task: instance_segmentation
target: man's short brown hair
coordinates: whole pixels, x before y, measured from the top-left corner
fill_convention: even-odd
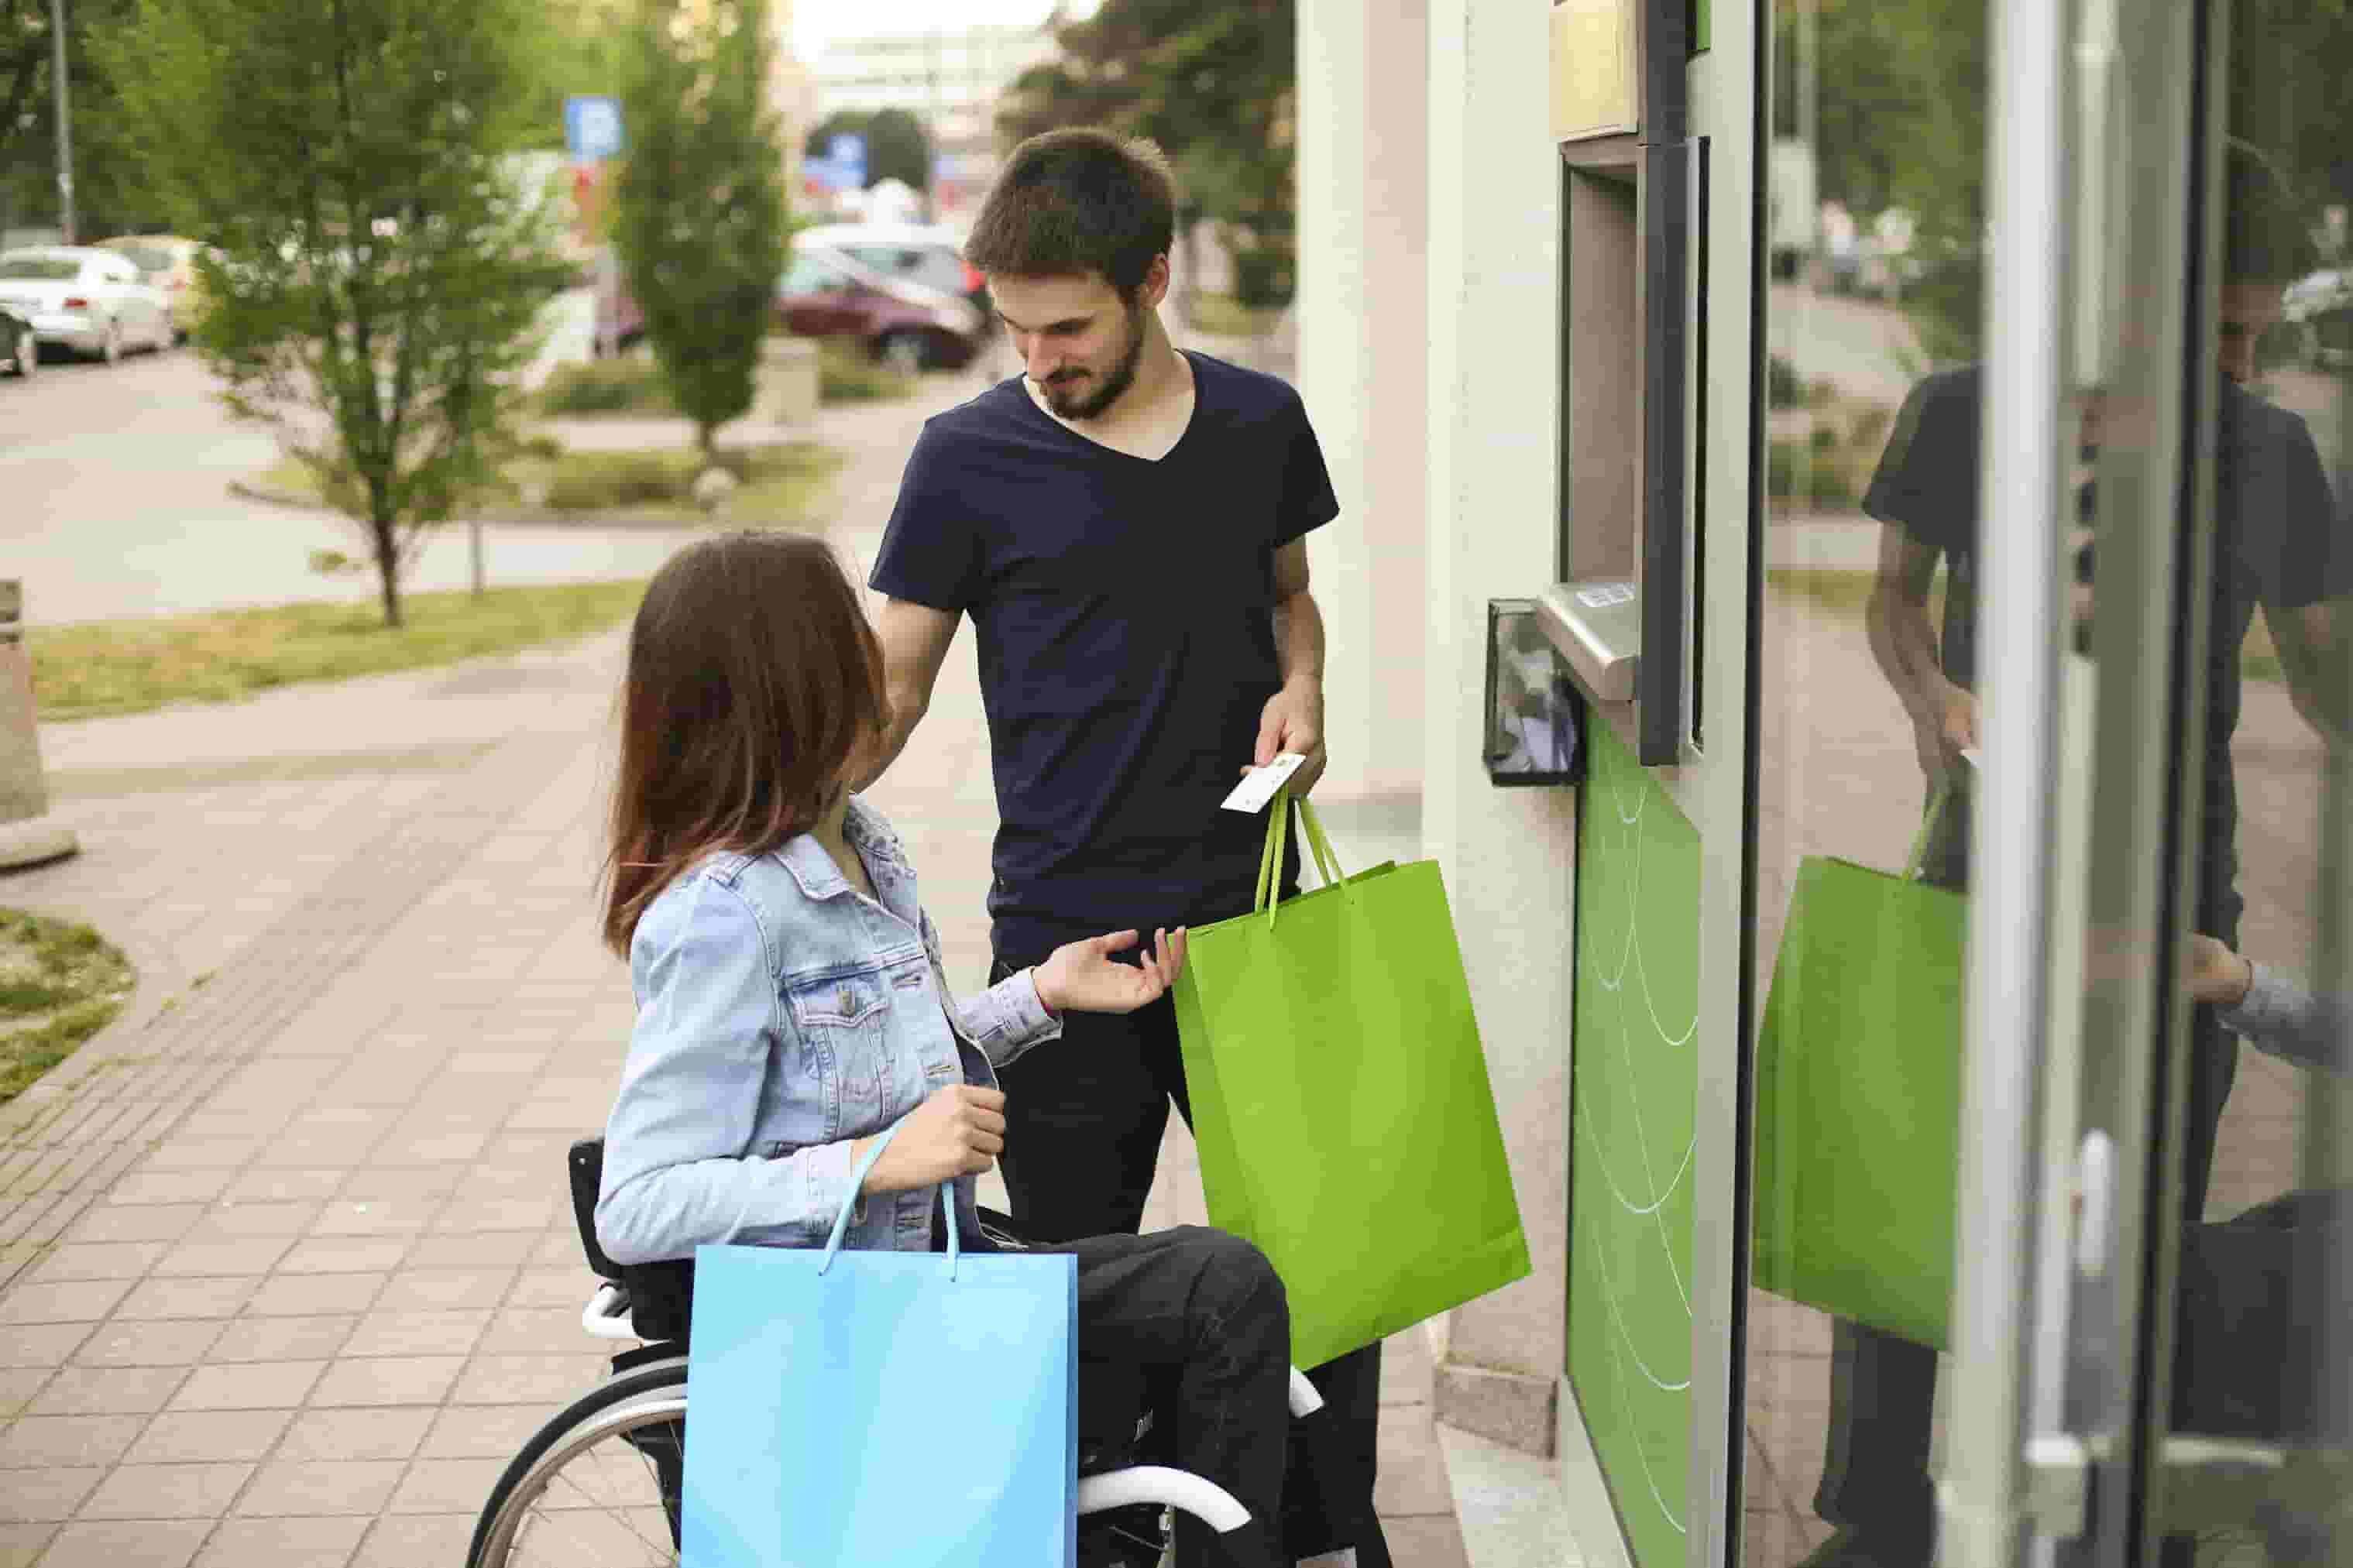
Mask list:
[[[965,260],[983,273],[1026,277],[1103,275],[1124,298],[1133,298],[1155,258],[1170,250],[1175,233],[1175,186],[1168,163],[1155,143],[1090,128],[1067,128],[1033,136],[1015,148],[981,208],[964,248]]]

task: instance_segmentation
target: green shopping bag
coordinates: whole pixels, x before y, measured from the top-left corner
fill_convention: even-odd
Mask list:
[[[1297,801],[1303,834],[1326,885],[1287,900],[1278,894],[1292,803],[1286,791],[1271,805],[1255,912],[1190,931],[1187,962],[1173,993],[1210,1222],[1256,1243],[1283,1279],[1291,1309],[1293,1363],[1314,1367],[1527,1275],[1530,1263],[1459,949],[1436,862],[1382,866],[1343,879],[1313,808]]]
[[[1827,857],[1801,862],[1757,1045],[1752,1278],[1756,1285],[1796,1301],[1943,1350],[1947,1342],[1954,1264],[1966,900],[1960,893],[1916,880],[1922,853],[1946,801],[1939,791],[1901,878]]]

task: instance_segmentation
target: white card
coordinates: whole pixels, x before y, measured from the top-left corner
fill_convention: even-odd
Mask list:
[[[1268,806],[1277,791],[1306,762],[1303,754],[1282,753],[1269,765],[1251,770],[1222,804],[1223,808],[1249,814],[1261,813]]]

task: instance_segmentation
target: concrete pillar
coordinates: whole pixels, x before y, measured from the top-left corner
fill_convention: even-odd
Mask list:
[[[1557,540],[1561,164],[1549,131],[1548,7],[1477,0],[1427,0],[1429,81],[1428,354],[1425,439],[1427,537],[1424,843],[1444,868],[1535,1268],[1532,1278],[1450,1314],[1435,1394],[1440,1420],[1537,1454],[1552,1451],[1557,1385],[1564,1365],[1576,812],[1573,791],[1493,789],[1480,760],[1485,600],[1528,594],[1554,581]]]
[[[73,854],[79,847],[74,833],[49,818],[46,781],[39,755],[29,655],[22,641],[23,585],[17,580],[0,580],[0,868],[27,866]]]
[[[1409,795],[1420,787],[1421,716],[1412,697],[1422,687],[1424,490],[1421,458],[1428,374],[1426,240],[1428,230],[1426,0],[1299,0],[1298,26],[1298,383],[1332,472],[1341,509],[1339,520],[1310,539],[1310,564],[1328,629],[1327,732],[1333,762],[1321,795]]]

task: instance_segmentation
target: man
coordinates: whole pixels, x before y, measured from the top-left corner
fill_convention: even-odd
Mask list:
[[[1323,772],[1323,624],[1310,588],[1304,535],[1338,513],[1318,445],[1296,393],[1276,379],[1175,348],[1155,311],[1168,289],[1174,185],[1157,149],[1090,130],[1062,130],[1022,143],[984,204],[966,244],[1025,371],[928,423],[913,453],[873,574],[892,716],[871,774],[887,769],[921,720],[961,616],[974,619],[1000,817],[989,903],[996,977],[1017,971],[1079,932],[1197,925],[1249,910],[1266,821],[1219,808],[1240,774],[1286,752],[1306,757],[1290,787],[1303,794]],[[1008,1069],[1003,1173],[1018,1226],[1051,1241],[1139,1228],[1171,1102],[1190,1118],[1172,1006],[1166,999],[1118,1021],[1068,1018],[1063,1043]],[[1300,1559],[1388,1564],[1371,1505],[1378,1347],[1311,1372],[1330,1405],[1338,1452],[1314,1479],[1293,1468],[1285,1534]]]
[[[2260,608],[2301,713],[2327,737],[2347,733],[2348,711],[2333,601],[2353,591],[2353,540],[2344,531],[2308,428],[2301,418],[2247,392],[2264,327],[2277,321],[2301,228],[2257,162],[2235,152],[2229,163],[2229,233],[2219,303],[2219,381],[2215,385],[2215,543],[2206,683],[2205,778],[2196,929],[2232,944],[2243,902],[2236,888],[2236,792],[2230,746],[2242,705],[2241,648]],[[1928,376],[1909,395],[1862,504],[1884,527],[1869,622],[1873,654],[1910,714],[1924,773],[1954,784],[1950,807],[1935,825],[1922,877],[1943,887],[1967,888],[1969,828],[1967,752],[1981,743],[1975,674],[1981,373],[1973,366]],[[1936,1363],[1933,1350],[1865,1326],[1840,1321],[1833,1334],[1831,1425],[1817,1513],[1840,1530],[1809,1562],[1812,1568],[1876,1568],[1927,1563],[1933,1540],[1934,1489],[1927,1469]],[[2208,1005],[2192,1013],[2183,1156],[2183,1223],[2201,1218],[2220,1122],[2236,1070],[2236,1045]],[[2086,648],[2099,511],[2088,479],[2077,492],[2076,644]],[[2077,445],[2086,468],[2097,455],[2100,407],[2096,395],[2082,413]],[[1940,559],[1948,566],[1942,634],[1930,623],[1929,595]]]

